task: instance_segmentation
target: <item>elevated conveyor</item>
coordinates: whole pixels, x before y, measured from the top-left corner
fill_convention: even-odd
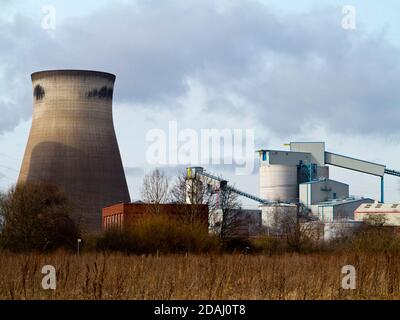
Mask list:
[[[204,182],[213,182],[213,184],[218,184],[221,190],[229,190],[234,193],[252,200],[258,202],[262,204],[269,204],[276,203],[256,196],[246,192],[240,190],[232,186],[228,185],[228,181],[222,178],[207,172],[201,167],[188,167],[187,170],[187,177],[191,179],[198,179]]]

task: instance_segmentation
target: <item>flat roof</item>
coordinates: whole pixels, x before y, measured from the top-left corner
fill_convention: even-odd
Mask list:
[[[367,203],[365,204],[361,204],[356,210],[356,211],[360,210],[364,211],[377,212],[385,210],[393,212],[395,211],[399,211],[400,209],[400,203]]]
[[[290,153],[306,154],[310,154],[311,156],[311,153],[309,152],[292,151],[288,150],[282,150],[266,149],[258,149],[260,150],[256,150],[256,152],[273,152]]]
[[[318,183],[322,182],[331,181],[342,184],[349,186],[350,185],[336,180],[330,179],[323,179],[321,180],[316,180],[305,182],[300,183],[300,185],[305,184],[311,184]]]
[[[317,206],[325,207],[330,206],[340,205],[344,204],[357,202],[364,201],[370,201],[374,202],[374,200],[369,198],[350,199],[350,198],[348,199],[344,199],[330,200],[323,202],[315,204]]]

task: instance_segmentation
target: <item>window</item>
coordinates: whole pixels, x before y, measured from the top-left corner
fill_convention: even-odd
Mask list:
[[[266,151],[263,151],[262,156],[262,160],[265,161],[266,161]]]
[[[333,199],[336,199],[337,197],[337,193],[335,191],[333,194]]]

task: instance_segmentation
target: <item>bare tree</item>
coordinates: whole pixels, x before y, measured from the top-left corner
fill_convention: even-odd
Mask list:
[[[239,231],[238,229],[241,223],[242,213],[241,208],[241,204],[238,198],[238,195],[232,191],[232,189],[223,187],[220,191],[219,196],[219,206],[222,213],[222,221],[220,235],[221,238],[225,238],[230,237],[237,236]]]
[[[171,190],[171,198],[178,203],[184,203],[191,204],[187,207],[186,214],[191,221],[197,218],[199,213],[198,204],[205,204],[208,206],[211,231],[218,234],[222,237],[232,235],[237,224],[241,204],[238,199],[238,195],[224,185],[211,179],[204,177],[201,179],[188,178],[186,172],[182,172],[178,177],[175,184]]]
[[[203,218],[199,216],[203,212],[199,209],[199,205],[208,205],[209,215],[208,219],[210,220],[212,211],[213,213],[217,205],[217,199],[215,191],[211,187],[211,181],[201,181],[197,179],[188,179],[186,172],[180,172],[177,177],[174,185],[171,189],[171,201],[181,204],[188,204],[185,207],[185,215],[190,222]]]
[[[142,193],[142,198],[144,202],[154,205],[150,207],[154,213],[159,213],[159,204],[167,203],[170,199],[170,194],[169,183],[168,179],[164,173],[157,168],[150,173],[146,175],[143,180]]]
[[[299,205],[294,209],[288,207],[283,209],[279,214],[279,223],[281,231],[280,232],[286,242],[286,244],[290,250],[299,251],[306,249],[310,245],[312,241],[313,231],[312,232],[313,224],[304,224],[310,221],[302,212],[302,207]]]
[[[171,190],[171,199],[178,203],[203,204],[207,204],[210,202],[211,194],[209,193],[205,183],[196,179],[189,179],[185,172],[180,172],[178,175],[174,185]]]

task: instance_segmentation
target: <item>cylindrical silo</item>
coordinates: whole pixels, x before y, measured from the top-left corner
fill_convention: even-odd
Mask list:
[[[18,182],[25,182],[44,181],[58,186],[66,193],[75,208],[74,218],[84,230],[91,232],[101,231],[101,209],[105,206],[118,202],[129,202],[130,198],[113,124],[112,111],[112,101],[115,75],[103,72],[76,70],[56,70],[32,73],[33,93],[33,112],[31,129],[23,160]]]
[[[296,202],[298,197],[298,193],[297,166],[281,165],[261,165],[259,177],[260,181],[260,197],[269,200],[273,201],[290,202]]]

